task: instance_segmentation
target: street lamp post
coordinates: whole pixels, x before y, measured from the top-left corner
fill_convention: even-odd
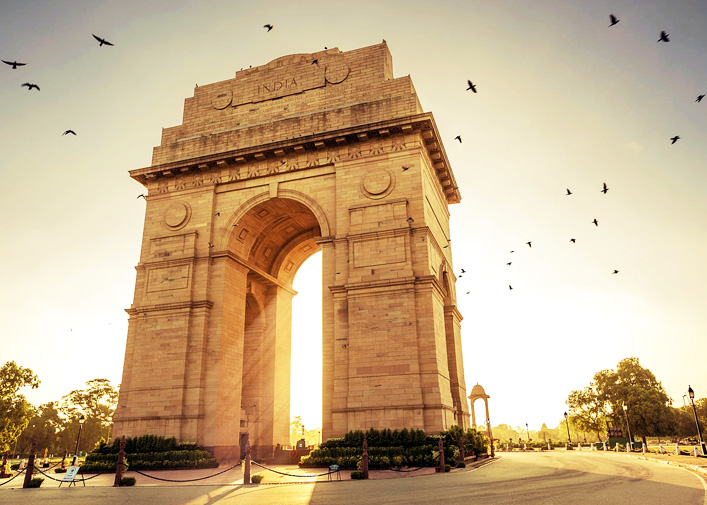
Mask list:
[[[688,391],[688,392],[696,422],[697,428],[701,449],[703,455],[707,455],[707,448],[702,438],[700,425],[699,422],[694,403],[694,392],[690,385]]]
[[[529,434],[528,423],[526,423],[526,429],[527,439],[529,443],[530,441]]]
[[[568,442],[571,447],[572,442],[571,440],[569,427],[568,416],[567,412],[565,412],[564,415],[566,422],[567,429],[568,435]]]
[[[85,422],[85,417],[82,413],[78,418],[79,428],[76,444],[74,456],[72,463],[72,467],[76,465],[78,461],[78,449],[81,432],[83,423]]]
[[[624,401],[622,405],[622,406],[624,413],[627,426],[629,441],[629,445],[631,452],[633,449],[633,442],[630,429],[630,424],[628,420],[627,413],[628,408]]]

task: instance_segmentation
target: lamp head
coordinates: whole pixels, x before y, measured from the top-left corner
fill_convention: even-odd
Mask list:
[[[564,415],[565,418],[569,417],[568,416],[567,412],[565,412]]]
[[[627,410],[627,404],[626,406],[625,401],[622,405],[623,410],[626,412]]]
[[[85,416],[82,414],[81,414],[78,419],[79,424],[83,424],[85,421]]]
[[[694,392],[693,390],[689,385],[688,392],[690,399],[694,399]]]

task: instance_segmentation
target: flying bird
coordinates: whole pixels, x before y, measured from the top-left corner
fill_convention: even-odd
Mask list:
[[[462,140],[460,135],[457,135],[455,138],[455,140],[458,140],[460,144],[461,142],[462,144]]]
[[[676,136],[673,137],[669,140],[673,141],[671,143],[671,145],[676,143],[681,137],[676,135]]]
[[[696,102],[698,103],[702,101],[702,99],[706,96],[705,94],[701,94],[700,96],[699,94],[695,101]]]
[[[566,196],[572,195],[572,192],[568,189],[566,189],[567,193]]]
[[[404,165],[403,164],[402,169],[403,172],[406,171],[412,167],[410,166]]]
[[[576,243],[576,239],[575,238],[571,238],[570,241],[572,243]]]
[[[318,66],[318,59],[314,59],[312,62],[312,65],[317,64]]]
[[[461,268],[461,273],[466,273],[465,269]]]
[[[69,129],[62,133],[62,136],[69,134],[71,134],[76,135],[76,134],[73,130]]]
[[[414,221],[415,220],[411,217],[408,217],[406,221],[409,223],[413,223]]]
[[[139,195],[135,198],[139,199],[141,197],[145,199],[146,201],[146,195],[142,194]]]
[[[511,250],[510,253],[514,253],[514,250]]]
[[[661,42],[661,41],[665,42],[669,42],[669,33],[668,35],[665,31],[661,31],[660,36],[660,37],[657,42]]]
[[[611,14],[610,13],[610,17],[611,25],[610,23],[609,27],[616,25],[620,20],[615,17],[615,15]]]
[[[511,266],[512,262],[509,262],[505,265],[510,266]]]
[[[603,192],[605,195],[609,189],[606,184],[607,183],[603,183],[603,189],[600,191]]]
[[[40,91],[40,87],[38,85],[31,83],[24,83],[20,86],[23,87],[28,87],[28,91],[34,89],[32,88],[36,88],[39,92]]]
[[[468,90],[466,91],[471,90],[475,93],[477,93],[476,87],[469,79],[468,82],[468,88],[465,89]]]
[[[270,24],[267,24],[262,27],[267,28],[267,32],[271,31],[272,30],[274,26]]]
[[[26,63],[22,63],[15,61],[9,62],[11,61],[1,60],[4,63],[8,65],[12,66],[12,69],[17,69],[18,66],[22,66],[26,65]]]
[[[514,288],[510,285],[508,285],[510,291],[511,290]]]
[[[113,46],[114,44],[104,39],[99,37],[94,34],[91,35],[100,43],[99,46],[100,47],[104,45]]]
[[[591,222],[597,226],[598,228],[598,222],[596,218]]]
[[[619,271],[615,269],[612,273],[613,274],[618,274],[619,272]]]
[[[527,245],[529,245],[529,247],[532,247],[531,242],[532,241],[526,242]]]

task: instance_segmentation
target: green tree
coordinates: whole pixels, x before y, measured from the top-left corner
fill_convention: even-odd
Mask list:
[[[67,420],[64,430],[60,434],[61,442],[73,450],[69,440],[74,440],[78,437],[80,426],[79,420],[82,415],[84,419],[80,437],[79,451],[87,452],[92,450],[99,439],[110,437],[112,428],[112,419],[118,399],[118,390],[106,379],[94,379],[86,382],[87,388],[82,390],[74,390],[63,397],[59,410]]]
[[[21,434],[18,440],[18,450],[23,453],[29,452],[33,440],[37,440],[37,447],[38,451],[42,451],[46,448],[52,453],[58,454],[62,453],[64,448],[61,443],[60,434],[64,428],[65,424],[65,420],[61,418],[59,412],[53,402],[41,405],[38,409],[34,409],[35,414],[31,419],[27,427]]]
[[[24,387],[37,388],[40,382],[35,374],[28,368],[18,366],[13,360],[0,367],[0,451],[7,451],[28,424],[34,413],[33,407],[19,391]]]
[[[598,440],[602,442],[602,434],[605,433],[606,419],[606,412],[604,404],[600,399],[593,382],[590,385],[581,390],[576,390],[571,392],[566,403],[571,411],[571,422],[577,430],[585,432],[591,432],[596,434]]]
[[[642,367],[636,357],[621,360],[615,370],[606,369],[596,373],[589,387],[570,393],[567,402],[572,411],[571,423],[581,430],[591,425],[597,427],[603,417],[619,426],[625,426],[627,415],[632,435],[640,436],[645,444],[647,436],[669,436],[677,433],[677,425],[673,410],[670,406],[671,401],[660,383],[651,371]],[[624,414],[624,404],[627,409]]]

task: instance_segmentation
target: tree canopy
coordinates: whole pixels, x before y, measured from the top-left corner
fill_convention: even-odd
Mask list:
[[[670,407],[671,401],[660,383],[651,371],[641,366],[637,358],[632,357],[621,360],[615,370],[607,369],[597,372],[589,386],[581,390],[573,391],[569,394],[567,403],[571,411],[573,424],[582,429],[591,430],[599,434],[606,419],[618,426],[626,426],[627,418],[632,435],[640,436],[644,441],[646,436],[666,436],[676,434],[677,426],[673,409]]]
[[[37,388],[40,382],[38,378],[30,369],[19,366],[13,361],[9,361],[0,368],[0,451],[4,452],[10,449],[10,445],[27,426],[34,413],[33,407],[19,391],[24,387]]]

